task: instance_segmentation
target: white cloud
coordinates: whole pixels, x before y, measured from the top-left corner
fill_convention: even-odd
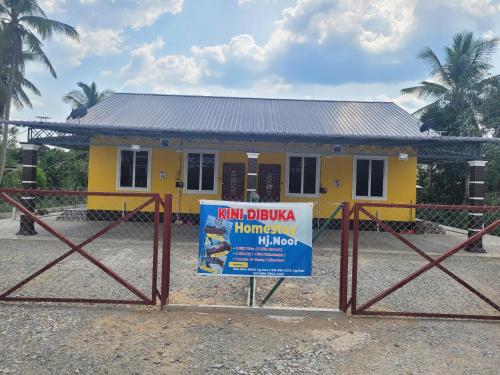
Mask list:
[[[412,29],[415,22],[415,17],[414,13],[416,0],[382,0],[378,1],[360,0],[341,0],[334,2],[327,0],[297,0],[294,6],[283,9],[282,18],[275,22],[275,27],[266,43],[262,45],[257,44],[252,35],[244,34],[235,36],[227,43],[209,46],[193,46],[191,50],[193,57],[199,60],[203,60],[208,73],[214,75],[215,65],[236,62],[252,68],[262,68],[276,55],[286,50],[290,44],[325,44],[336,38],[350,38],[363,49],[370,52],[379,52],[398,49],[402,46]]]
[[[400,95],[396,97],[391,99],[391,101],[393,101],[400,106],[409,112],[412,113],[423,107],[429,103],[413,95]]]
[[[119,29],[127,27],[137,30],[155,23],[163,14],[177,14],[181,12],[183,8],[183,0],[95,0],[82,0],[76,1],[56,0],[40,0],[40,5],[47,13],[64,12],[71,16],[81,18],[84,13],[95,24],[101,25],[106,28],[110,28]]]
[[[268,3],[272,1],[276,2],[278,0],[238,0],[238,5],[241,6],[254,2],[253,3],[260,1],[261,2]]]
[[[213,60],[221,64],[223,64],[231,60],[235,61],[252,63],[264,63],[267,58],[267,54],[265,48],[259,46],[251,35],[247,34],[241,34],[234,37],[226,44],[205,47],[193,46],[191,49],[193,56],[202,59]]]
[[[166,87],[170,88],[177,84],[195,85],[204,74],[204,70],[202,66],[196,62],[194,58],[181,55],[165,55],[157,57],[156,53],[163,48],[165,43],[162,38],[158,38],[152,42],[145,44],[133,50],[128,64],[121,68],[120,72],[125,77],[131,77],[125,83],[125,87],[130,87],[139,88],[143,91],[164,92]]]
[[[102,29],[88,30],[80,26],[76,28],[80,36],[79,42],[60,35],[55,36],[55,39],[58,51],[58,55],[62,56],[62,60],[74,66],[80,65],[82,60],[89,56],[103,56],[116,54],[121,52],[123,46],[122,31],[110,29]]]
[[[66,0],[39,0],[39,5],[45,12],[50,13],[55,13],[63,11],[63,7],[66,3]]]
[[[143,91],[149,90],[159,93],[175,93],[182,89],[189,87],[190,91],[200,91],[200,81],[205,77],[216,77],[221,75],[215,70],[211,69],[211,64],[223,65],[230,62],[235,62],[241,64],[246,64],[251,67],[265,63],[266,58],[264,49],[257,45],[253,37],[245,33],[232,38],[227,44],[202,47],[194,45],[191,49],[191,56],[176,54],[163,54],[159,53],[165,45],[164,39],[160,37],[149,43],[146,43],[131,51],[129,62],[120,69],[121,76],[128,78],[125,83],[124,87],[139,88]],[[257,83],[260,89],[264,89],[275,92],[290,87],[277,77],[270,77]],[[204,94],[210,93],[203,89]]]
[[[166,46],[162,37],[158,38],[149,43],[146,43],[131,51],[129,62],[120,69],[120,76],[128,78],[121,89],[144,91],[149,91],[157,93],[183,93],[203,95],[230,95],[239,91],[239,89],[232,90],[215,85],[206,85],[202,78],[218,75],[207,68],[209,62],[217,62],[223,64],[234,59],[244,58],[251,55],[251,59],[262,61],[261,51],[251,37],[239,36],[232,39],[229,44],[218,46],[192,48],[192,56],[159,53]],[[292,88],[291,84],[287,83],[279,76],[271,75],[257,81],[244,91],[248,93],[252,91],[258,92],[266,96],[274,96],[278,94],[287,92]],[[100,73],[107,76],[109,71],[104,71]]]
[[[132,78],[128,80],[126,85],[138,87],[145,85],[151,87],[156,91],[165,86],[171,87],[173,82],[191,85],[199,84],[203,77],[218,77],[223,75],[222,66],[233,63],[251,70],[259,69],[264,72],[267,64],[273,57],[287,49],[288,44],[295,43],[326,44],[331,39],[348,36],[356,41],[360,47],[368,51],[377,52],[399,48],[410,32],[414,23],[414,10],[416,0],[383,0],[375,2],[364,0],[340,0],[334,3],[327,0],[298,0],[294,6],[284,9],[282,18],[276,22],[276,27],[265,44],[259,45],[251,34],[241,34],[233,37],[226,43],[208,46],[191,46],[191,55],[173,55],[155,56],[164,45],[162,38],[144,45],[133,51],[129,62],[121,71],[127,71]],[[290,85],[275,79],[271,82],[267,77],[256,84],[260,89],[281,92],[289,90]]]
[[[255,91],[263,94],[263,96],[268,97],[269,95],[289,93],[292,87],[291,83],[286,83],[283,78],[276,76],[271,76],[263,79],[255,83],[253,88]]]
[[[275,50],[280,49],[290,42],[323,44],[333,38],[351,35],[361,48],[371,52],[378,52],[397,49],[402,45],[412,29],[415,22],[415,17],[414,13],[416,0],[381,0],[377,1],[363,0],[341,0],[334,2],[326,0],[297,0],[295,6],[287,8],[283,11],[283,18],[276,22],[277,27],[273,32],[269,42],[266,46],[268,50]]]
[[[443,4],[448,6],[460,8],[471,14],[475,16],[483,17],[491,15],[500,12],[500,5],[497,0],[441,0]]]
[[[183,4],[183,0],[135,0],[133,1],[127,1],[132,5],[127,9],[125,7],[122,17],[126,26],[129,26],[133,29],[137,30],[145,26],[149,26],[155,23],[159,17],[166,13],[177,14],[182,11]]]
[[[206,46],[207,47],[195,46],[191,46],[191,52],[196,58],[205,60],[210,61],[214,61],[221,64],[225,64],[227,60],[226,55],[227,46],[225,43],[224,45]]]
[[[489,30],[485,32],[482,37],[483,38],[487,40],[491,40],[495,38],[496,36],[493,30]]]

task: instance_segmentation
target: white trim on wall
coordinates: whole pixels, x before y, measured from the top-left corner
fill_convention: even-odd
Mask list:
[[[40,145],[34,144],[24,143],[20,143],[21,147],[23,150],[34,151],[38,151],[40,149]]]
[[[319,154],[297,153],[286,153],[285,180],[285,196],[290,197],[319,198],[320,194],[320,173],[321,169],[320,166],[321,162],[321,158]],[[316,158],[316,179],[315,190],[316,190],[314,194],[292,193],[289,192],[289,185],[290,157],[312,157]],[[301,191],[305,190],[304,189],[304,163],[302,164],[301,179]]]
[[[117,147],[116,178],[116,190],[133,191],[150,191],[151,187],[152,161],[152,147],[143,147],[141,146],[140,150],[134,150],[130,147]],[[144,151],[148,152],[148,159],[147,182],[147,187],[124,187],[120,186],[121,178],[121,151],[130,151],[134,152],[133,163],[133,173],[132,180],[135,185],[135,173],[136,165],[135,160],[136,156],[136,152]]]
[[[354,155],[353,158],[352,188],[352,200],[387,200],[387,190],[388,168],[388,156],[382,156]],[[384,167],[383,190],[383,196],[379,197],[369,196],[356,196],[357,174],[357,160],[369,160],[369,174],[368,183],[369,195],[371,188],[371,160],[384,160]]]
[[[183,193],[188,194],[217,194],[218,190],[219,161],[219,156],[217,151],[209,150],[202,150],[196,149],[194,150],[183,150],[184,155],[183,160]],[[200,172],[199,183],[200,189],[197,190],[189,189],[187,187],[188,157],[188,153],[211,154],[215,155],[214,168],[214,190],[201,190],[202,182],[202,171],[201,169],[202,157],[200,157]]]
[[[468,161],[468,165],[471,167],[485,167],[485,166],[487,163],[487,161],[476,160],[474,161]]]

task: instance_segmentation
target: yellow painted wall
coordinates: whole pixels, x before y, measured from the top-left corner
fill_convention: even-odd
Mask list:
[[[246,163],[247,158],[244,152],[221,151],[218,155],[219,162],[217,194],[207,194],[203,195],[184,193],[181,188],[175,188],[175,180],[183,180],[182,166],[184,157],[183,153],[168,149],[160,148],[152,148],[151,192],[158,193],[171,193],[173,198],[173,212],[188,213],[199,213],[199,199],[221,199],[222,163],[227,162],[239,162]],[[299,202],[306,201],[314,202],[314,217],[328,218],[339,203],[347,201],[352,202],[352,184],[353,160],[352,156],[334,156],[321,158],[321,186],[328,191],[317,198],[294,198],[285,196],[286,166],[286,153],[261,153],[258,159],[258,163],[281,164],[281,201]],[[416,203],[416,180],[417,162],[416,157],[411,157],[406,161],[400,161],[396,155],[388,157],[387,178],[387,201],[374,200],[374,202],[393,203]],[[116,190],[117,162],[117,147],[91,146],[89,152],[89,176],[88,187],[89,191],[131,191],[129,190]],[[114,197],[88,197],[88,209],[111,210],[131,210],[144,202],[146,198]],[[409,209],[380,208],[369,210],[381,218],[387,220],[409,221],[414,219],[414,213]],[[164,180],[160,179],[160,171],[166,172],[168,177]],[[340,180],[340,187],[336,187],[335,180]],[[148,210],[152,209],[151,205]]]

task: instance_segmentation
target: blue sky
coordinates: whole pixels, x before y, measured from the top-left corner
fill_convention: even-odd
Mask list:
[[[56,80],[38,66],[29,66],[26,73],[42,92],[42,96],[33,98],[34,109],[13,112],[14,119],[32,119],[36,116],[49,116],[54,121],[64,120],[71,109],[60,98],[74,87],[77,81],[96,82],[101,89],[108,88],[118,92],[144,92],[346,100],[392,100],[411,112],[424,104],[414,96],[400,96],[399,90],[426,78],[426,67],[415,55],[428,45],[441,55],[444,46],[450,44],[453,33],[468,30],[473,31],[480,37],[500,36],[500,0],[194,0],[40,0],[40,4],[50,17],[76,26],[81,34],[80,44],[59,36],[46,41],[45,48],[59,76]],[[500,71],[500,57],[500,52],[492,58],[496,73]]]

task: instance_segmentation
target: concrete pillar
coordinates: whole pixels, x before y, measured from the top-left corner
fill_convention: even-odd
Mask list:
[[[484,206],[484,172],[486,161],[481,161],[469,161],[469,205],[474,206]],[[483,228],[483,212],[468,212],[468,236],[471,237]],[[479,239],[468,246],[465,250],[470,252],[481,253],[486,253],[485,249],[483,248],[482,239]]]
[[[37,155],[40,146],[26,143],[22,143],[21,145],[23,149],[23,160],[22,183],[23,189],[36,189],[37,185],[37,162],[38,158]],[[33,235],[37,234],[34,221],[25,215],[21,215],[20,220],[20,227],[17,235]],[[22,203],[26,208],[32,212],[35,212],[35,201],[36,197],[28,193],[21,196]]]
[[[259,153],[251,152],[247,152],[247,189],[246,187],[247,194],[247,201],[257,201],[257,181],[258,161]]]

